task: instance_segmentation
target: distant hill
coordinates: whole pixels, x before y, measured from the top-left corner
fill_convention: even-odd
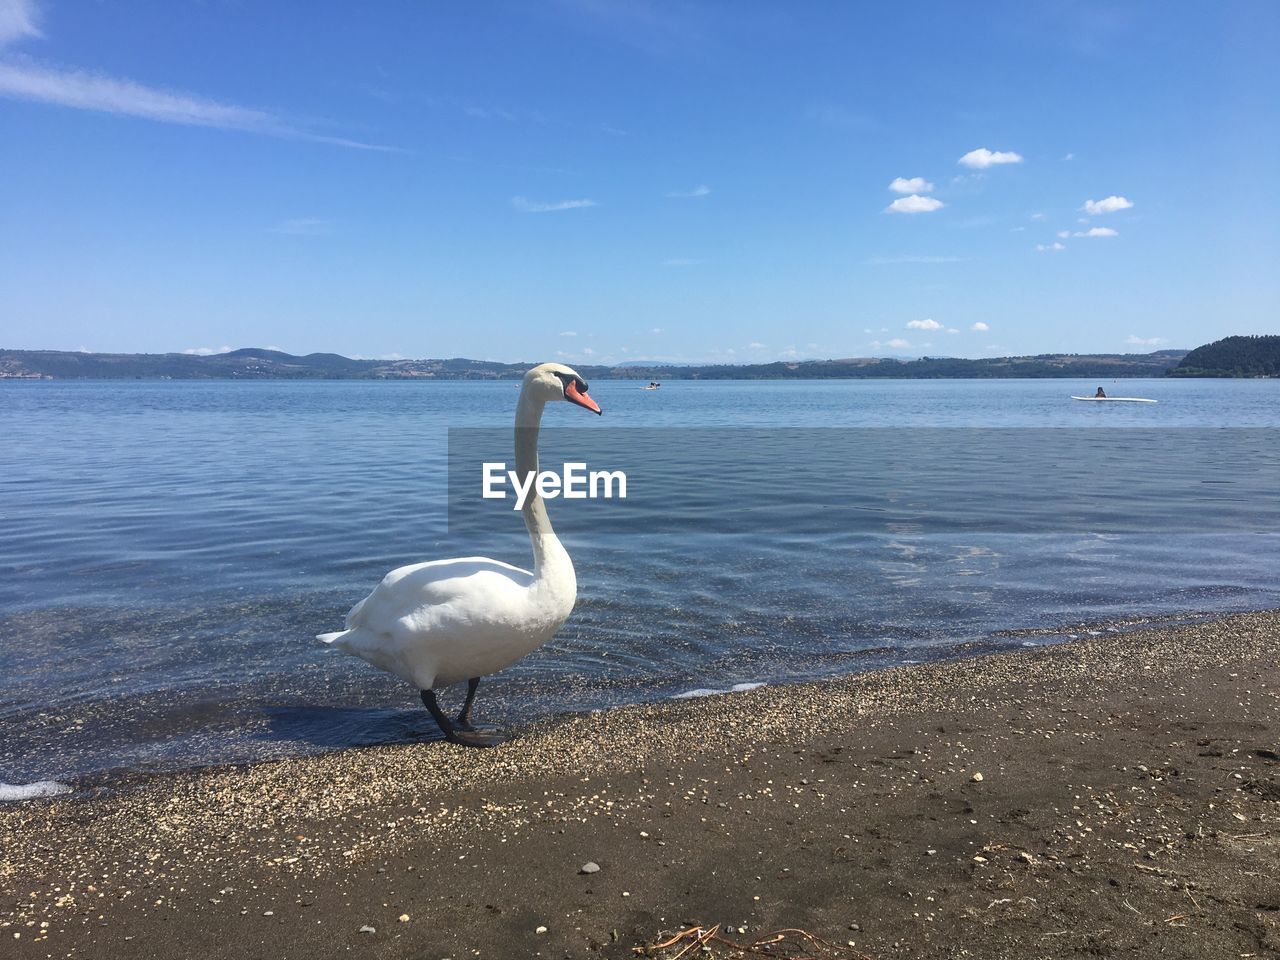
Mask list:
[[[206,356],[183,354],[114,354],[55,351],[0,350],[0,378],[169,379],[519,379],[533,363],[505,363],[465,359],[363,360],[322,352],[299,357],[274,350],[248,348]],[[1103,378],[1163,376],[1183,359],[1185,351],[1165,350],[1147,354],[1062,354],[976,359],[926,357],[913,360],[874,357],[739,365],[684,365],[649,363],[616,365],[577,365],[578,372],[590,379],[837,379],[860,378]]]
[[[1170,371],[1170,375],[1188,377],[1280,377],[1280,335],[1257,335],[1253,336],[1231,336],[1197,348],[1188,353],[1175,368]]]

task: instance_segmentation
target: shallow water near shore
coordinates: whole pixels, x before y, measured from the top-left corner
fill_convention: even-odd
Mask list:
[[[312,635],[339,628],[345,611],[393,567],[417,560],[482,553],[527,566],[529,548],[516,514],[509,533],[464,535],[446,526],[446,428],[509,426],[518,385],[510,382],[51,382],[0,384],[0,429],[5,437],[0,495],[0,782],[19,783],[260,759],[436,735],[412,689],[364,664],[319,647]],[[1280,606],[1280,534],[1215,529],[1213,501],[1164,466],[1108,505],[1131,513],[1152,497],[1181,503],[1205,523],[1116,535],[1101,515],[1076,530],[1038,534],[893,528],[767,533],[596,531],[565,523],[579,581],[579,607],[552,644],[482,685],[481,719],[500,723],[751,683],[803,680],[941,656],[968,642],[997,646],[1052,642],[1103,621],[1203,614]],[[1107,391],[1160,399],[1159,405],[1083,404],[1066,399],[1097,387],[1069,380],[995,381],[671,382],[652,392],[633,382],[595,382],[590,390],[607,412],[600,422],[566,406],[548,411],[548,427],[784,427],[987,428],[998,445],[1001,427],[1169,430],[1247,427],[1264,433],[1280,426],[1280,381],[1123,381]],[[1013,498],[999,506],[1010,518],[1028,507]],[[562,501],[551,504],[553,520],[580,506]]]

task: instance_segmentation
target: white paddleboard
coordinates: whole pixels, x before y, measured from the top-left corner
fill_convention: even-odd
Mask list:
[[[1114,402],[1130,402],[1157,403],[1157,400],[1145,398],[1119,397],[1091,397],[1073,396],[1070,398],[1074,400],[1085,401]]]

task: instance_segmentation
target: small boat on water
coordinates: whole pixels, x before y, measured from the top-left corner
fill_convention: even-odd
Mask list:
[[[1072,396],[1071,399],[1080,401],[1103,402],[1129,402],[1152,403],[1157,403],[1158,401],[1154,399],[1127,397],[1092,397]]]
[[[647,390],[656,390],[660,388],[661,384],[655,381],[649,381],[651,382],[642,389]]]

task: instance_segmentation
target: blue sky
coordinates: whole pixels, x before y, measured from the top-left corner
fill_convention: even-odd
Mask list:
[[[641,358],[740,362],[783,358],[1135,351],[1196,345],[1231,333],[1276,332],[1280,289],[1280,3],[1235,2],[701,3],[586,0],[535,3],[0,0],[0,347],[160,352],[262,346],[353,355],[615,362]]]

